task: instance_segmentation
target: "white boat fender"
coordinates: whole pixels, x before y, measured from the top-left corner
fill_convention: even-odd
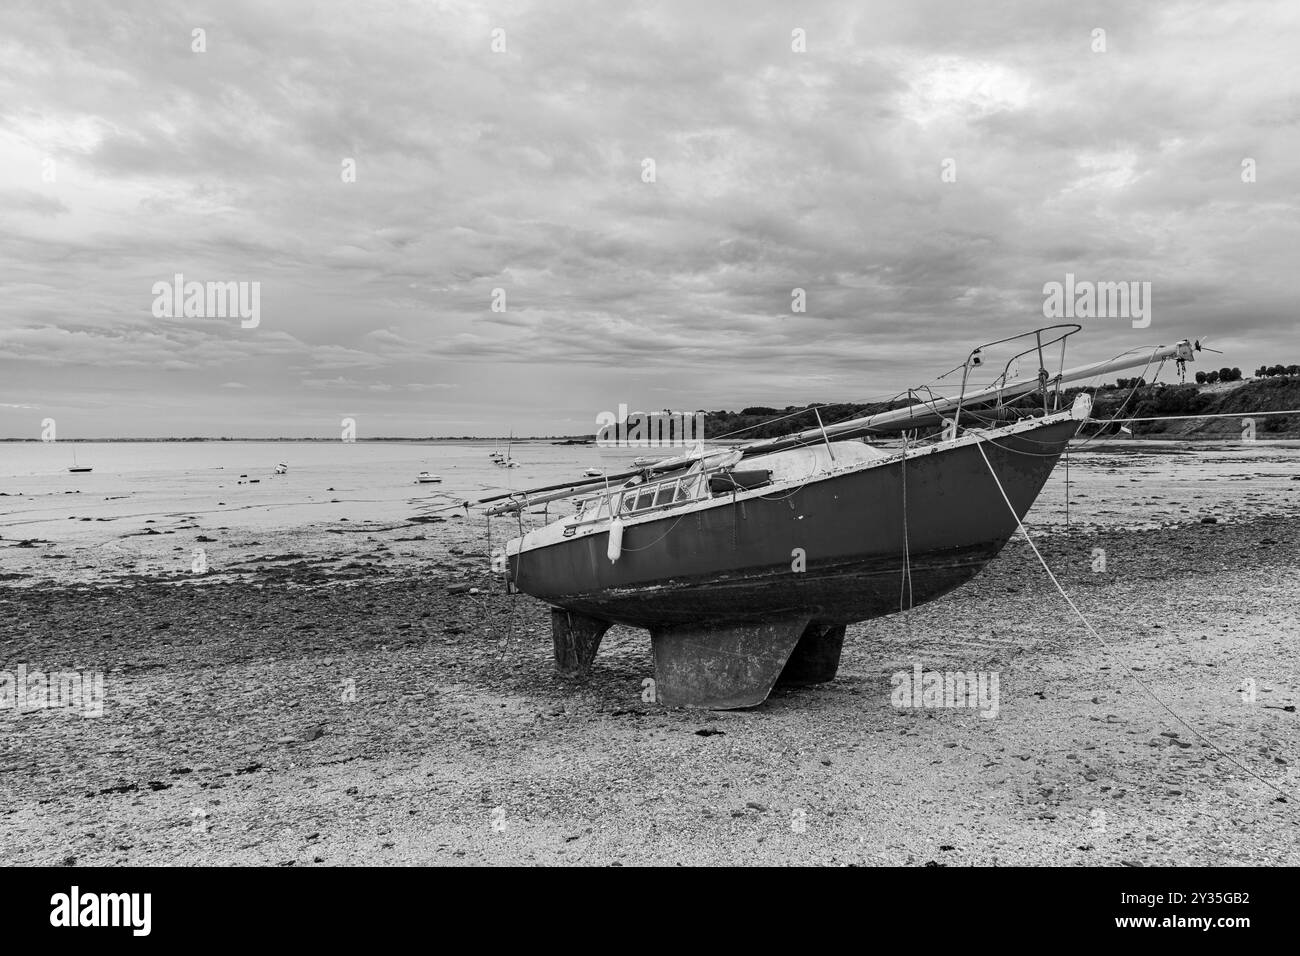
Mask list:
[[[621,519],[615,518],[610,522],[607,555],[611,563],[616,563],[621,555],[624,525]]]

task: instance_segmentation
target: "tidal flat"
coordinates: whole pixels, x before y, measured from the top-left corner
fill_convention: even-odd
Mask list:
[[[651,646],[645,633],[617,627],[606,636],[590,678],[571,681],[554,673],[546,606],[506,592],[491,569],[483,519],[407,501],[387,511],[245,527],[199,507],[171,517],[116,517],[112,534],[129,534],[130,560],[115,568],[98,540],[42,530],[31,540],[29,503],[4,497],[0,563],[0,668],[103,674],[102,715],[45,707],[0,709],[0,860],[7,864],[290,865],[409,864],[1112,864],[1300,864],[1299,756],[1300,638],[1300,455],[1292,448],[1211,451],[1098,449],[1071,455],[1070,522],[1065,525],[1062,466],[1026,520],[1036,545],[1101,640],[1080,625],[1020,535],[970,584],[922,608],[850,627],[839,675],[830,685],[776,691],[761,708],[732,712],[675,711],[654,702]],[[895,706],[893,677],[916,669],[998,675],[997,716],[969,707]],[[104,517],[82,495],[76,517]],[[194,549],[207,548],[204,574],[191,569]],[[496,543],[514,522],[493,522]]]

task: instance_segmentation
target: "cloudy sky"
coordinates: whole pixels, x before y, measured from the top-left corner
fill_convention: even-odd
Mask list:
[[[1027,2],[762,3],[408,2],[7,3],[0,43],[0,437],[39,437],[41,419],[56,418],[59,436],[333,436],[353,416],[359,436],[590,433],[605,408],[726,408],[879,398],[952,367],[972,345],[1043,324],[1043,286],[1072,272],[1082,280],[1152,282],[1152,325],[1138,330],[1121,317],[1087,319],[1072,355],[1081,362],[1199,334],[1227,352],[1214,366],[1300,361],[1297,285],[1300,161],[1300,4],[1289,2],[1141,3]],[[259,282],[258,325],[228,316],[155,316],[155,282]],[[793,288],[805,289],[806,313],[791,312]]]

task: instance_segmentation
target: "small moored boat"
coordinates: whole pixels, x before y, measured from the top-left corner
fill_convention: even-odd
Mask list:
[[[504,457],[498,452],[494,452],[492,456],[494,462],[498,467],[511,468],[515,468],[519,467],[518,462],[514,461],[511,456],[511,448],[513,441],[513,435],[511,434]]]

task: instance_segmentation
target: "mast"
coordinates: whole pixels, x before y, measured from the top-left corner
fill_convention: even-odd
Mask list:
[[[922,418],[931,418],[944,412],[996,399],[1002,400],[1021,396],[1043,387],[1043,381],[1035,379],[992,386],[950,398],[939,398],[819,428],[805,430],[791,435],[749,443],[743,447],[744,457],[751,457],[835,436],[865,432]],[[1058,385],[1145,365],[1171,358],[1192,359],[1192,345],[1185,339],[1173,345],[1157,347],[1150,351],[1086,365],[1063,371],[1050,381]]]
[[[1169,346],[1162,346],[1062,371],[1053,378],[1045,378],[1045,372],[1031,380],[995,385],[949,398],[942,397],[871,415],[806,430],[786,436],[743,444],[731,449],[731,454],[743,459],[819,441],[830,442],[831,437],[862,433],[888,426],[931,418],[972,405],[1018,397],[1048,386],[1068,383],[1150,364],[1172,358],[1193,362],[1195,348],[1187,338]],[[645,467],[619,474],[497,495],[474,502],[465,501],[450,508],[510,500],[489,510],[490,515],[516,511],[528,506],[571,496],[596,485],[606,485],[642,474],[667,471],[690,464],[699,457],[694,454],[663,459]],[[967,356],[966,371],[979,363],[982,348],[1045,331],[1036,330],[976,348]],[[1054,344],[1055,339],[1028,351],[1041,352],[1045,344]]]

